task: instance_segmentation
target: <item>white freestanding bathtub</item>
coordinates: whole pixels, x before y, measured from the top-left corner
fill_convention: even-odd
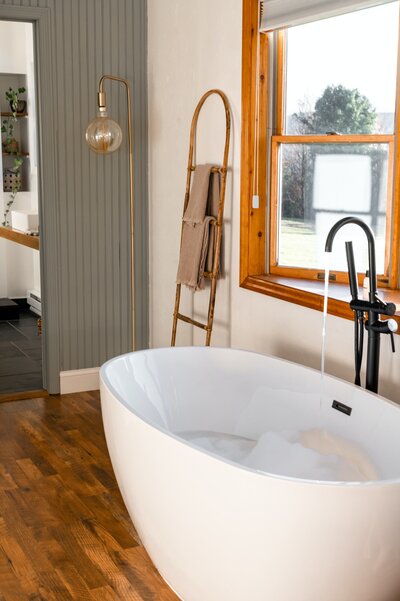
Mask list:
[[[321,376],[316,371],[278,359],[238,350],[197,347],[150,350],[127,354],[111,360],[101,367],[101,402],[106,438],[116,477],[127,508],[144,545],[162,576],[184,601],[400,601],[400,407],[378,396],[334,378],[325,376],[321,401]],[[370,458],[377,476],[371,481],[323,481],[262,472],[201,448],[183,437],[190,432],[214,432],[257,441],[265,432],[308,431],[322,426],[334,435],[357,445]]]

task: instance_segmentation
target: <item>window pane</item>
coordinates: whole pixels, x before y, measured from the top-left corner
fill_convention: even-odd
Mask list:
[[[286,130],[287,134],[324,134],[330,131],[345,134],[393,133],[396,87],[399,2],[392,2],[376,7],[292,28],[287,31]]]
[[[373,229],[376,239],[377,273],[384,274],[384,266],[389,144],[282,144],[280,148],[279,177],[279,198],[280,216],[278,228],[278,264],[282,266],[322,269],[324,263],[323,258],[326,236],[332,225],[341,218],[352,215],[361,218]],[[357,226],[351,225],[342,229],[335,238],[332,269],[347,271],[344,240],[353,240],[357,270],[361,272],[367,269],[367,249],[365,233]]]

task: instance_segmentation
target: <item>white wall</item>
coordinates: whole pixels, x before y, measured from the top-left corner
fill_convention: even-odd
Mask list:
[[[5,256],[5,269],[6,293],[3,295],[9,298],[25,298],[28,289],[34,288],[34,277],[35,255],[39,255],[38,251],[29,248],[7,240],[3,240],[3,245]],[[25,209],[30,208],[30,193],[26,192],[19,192],[11,209]],[[3,195],[7,198],[8,194]]]
[[[21,74],[26,73],[26,24],[17,22],[0,21],[0,38],[1,42],[0,63],[0,73],[17,73]]]
[[[213,87],[221,88],[227,95],[231,103],[233,122],[228,182],[226,198],[224,250],[226,261],[226,278],[218,284],[213,344],[245,348],[282,357],[316,368],[320,365],[322,313],[239,288],[240,160],[241,61],[241,0],[172,0],[168,3],[148,0],[149,84],[149,137],[150,237],[150,284],[151,304],[150,311],[151,343],[153,347],[168,346],[170,341],[183,200],[184,195],[190,124],[196,103],[204,92]],[[326,371],[351,381],[353,377],[353,328],[351,322],[337,317],[328,317]],[[213,102],[200,122],[201,131],[197,163],[220,161],[223,129],[222,109],[217,116],[217,104]],[[399,347],[399,354],[391,355],[389,338],[382,338],[380,393],[400,402],[400,338],[396,337]],[[204,319],[208,293],[203,291],[192,295],[184,291],[183,309],[194,312],[195,318]],[[194,334],[186,324],[179,324],[178,344],[201,344],[204,338],[198,329]]]

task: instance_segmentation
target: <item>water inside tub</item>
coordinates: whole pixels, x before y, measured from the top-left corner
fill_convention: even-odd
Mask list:
[[[198,431],[189,431],[176,433],[182,438],[196,446],[222,457],[259,471],[290,477],[320,481],[350,482],[371,481],[379,479],[377,471],[369,457],[357,444],[337,437],[324,429],[315,428],[307,431],[297,431],[265,432],[256,440],[234,435],[214,432]]]

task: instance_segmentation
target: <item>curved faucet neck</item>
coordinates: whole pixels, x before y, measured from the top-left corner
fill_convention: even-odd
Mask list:
[[[370,281],[370,288],[369,299],[371,303],[375,301],[377,294],[376,264],[375,245],[375,240],[374,235],[370,227],[360,219],[356,217],[345,217],[334,224],[329,232],[326,240],[325,251],[328,252],[332,252],[333,241],[338,231],[344,226],[350,224],[355,224],[362,228],[367,237],[368,243],[369,275]]]

